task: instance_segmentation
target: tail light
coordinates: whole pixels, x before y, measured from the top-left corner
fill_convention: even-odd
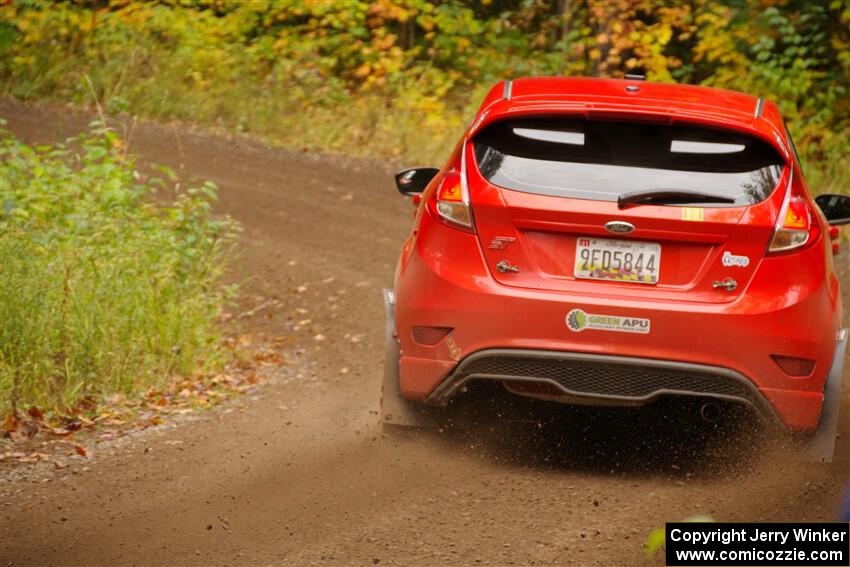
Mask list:
[[[447,225],[469,232],[474,232],[471,209],[469,204],[468,191],[466,186],[465,161],[466,145],[463,144],[460,169],[454,168],[448,170],[440,181],[436,189],[431,195],[428,205],[433,215]]]
[[[810,202],[799,183],[797,183],[792,169],[789,178],[785,199],[781,208],[772,240],[769,247],[769,253],[782,253],[798,249],[817,240],[820,232],[820,225],[811,207]]]

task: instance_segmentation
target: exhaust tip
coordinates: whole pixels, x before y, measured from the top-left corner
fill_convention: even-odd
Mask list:
[[[714,423],[718,421],[721,417],[721,409],[718,404],[714,403],[706,403],[701,406],[700,413],[701,418],[705,421],[710,423]]]

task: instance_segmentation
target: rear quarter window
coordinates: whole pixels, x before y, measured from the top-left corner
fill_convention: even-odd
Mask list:
[[[616,201],[619,195],[635,191],[673,190],[721,195],[735,200],[730,206],[750,205],[763,201],[774,191],[786,162],[771,145],[759,139],[732,132],[692,126],[561,118],[534,118],[500,121],[488,126],[473,139],[477,168],[487,180],[500,187],[535,194],[607,201]]]

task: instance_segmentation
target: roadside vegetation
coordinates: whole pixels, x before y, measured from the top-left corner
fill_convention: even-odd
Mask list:
[[[63,412],[85,400],[91,401],[110,394],[133,395],[166,384],[177,376],[209,371],[222,363],[219,330],[215,322],[232,290],[221,282],[238,228],[234,221],[212,215],[215,187],[210,183],[187,188],[142,175],[117,134],[97,121],[90,132],[57,145],[30,147],[0,128],[0,398],[0,414],[8,416],[7,430],[15,429],[16,408]]]
[[[0,6],[0,91],[24,100],[43,99],[91,104],[95,95],[112,111],[123,111],[158,119],[176,119],[251,133],[292,148],[404,159],[411,163],[440,163],[488,87],[498,79],[530,75],[581,75],[621,77],[626,72],[643,71],[650,80],[683,82],[735,89],[772,98],[780,104],[807,167],[807,176],[815,191],[850,191],[850,4],[841,0],[694,0],[670,2],[643,0],[415,0],[242,2],[235,0],[161,0],[154,2],[87,0],[57,4],[32,0],[17,0]],[[83,77],[91,77],[94,95]]]

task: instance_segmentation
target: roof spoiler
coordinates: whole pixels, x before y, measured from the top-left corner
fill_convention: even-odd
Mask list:
[[[512,80],[508,79],[504,83],[502,99],[506,100],[511,100],[512,84]]]

